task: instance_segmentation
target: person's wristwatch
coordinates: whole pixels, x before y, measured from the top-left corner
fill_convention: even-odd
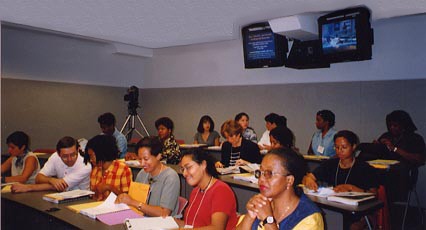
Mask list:
[[[270,224],[276,223],[275,222],[275,220],[273,216],[267,216],[263,221],[263,225]]]
[[[396,152],[398,148],[396,147],[394,147],[393,150],[393,152]]]

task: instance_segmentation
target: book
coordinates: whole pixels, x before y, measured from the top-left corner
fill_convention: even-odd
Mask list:
[[[344,192],[340,193],[336,193],[327,197],[327,200],[346,204],[350,205],[354,205],[356,206],[360,204],[362,202],[375,198],[375,196],[373,193],[357,192]]]
[[[78,200],[87,199],[92,195],[96,193],[93,192],[88,190],[78,190],[80,189],[69,191],[57,193],[45,194],[42,199],[50,202],[60,204],[58,203],[63,203],[70,202]]]
[[[97,202],[92,202],[80,204],[73,205],[67,206],[67,208],[77,213],[80,213],[81,210],[95,207],[100,205],[101,203],[102,205],[102,201],[95,201]]]
[[[100,221],[108,225],[112,225],[123,224],[127,218],[139,218],[143,217],[143,215],[136,212],[131,209],[127,210],[112,213],[102,214],[97,216],[96,218]]]
[[[172,216],[168,216],[164,218],[162,217],[152,217],[134,218],[126,219],[124,223],[127,230],[143,230],[164,229],[178,229],[179,227],[175,221]]]
[[[130,207],[126,204],[121,203],[119,204],[115,204],[115,201],[117,197],[112,191],[107,198],[107,199],[99,205],[95,207],[84,209],[81,210],[80,213],[94,219],[99,215],[110,213],[119,212],[121,211],[130,209]]]

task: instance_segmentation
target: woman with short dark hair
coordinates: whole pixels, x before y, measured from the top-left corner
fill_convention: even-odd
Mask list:
[[[318,130],[313,134],[310,145],[308,149],[308,155],[320,155],[332,157],[336,154],[333,147],[333,142],[334,144],[333,137],[338,131],[334,129],[335,121],[335,116],[333,112],[329,110],[319,110],[316,115],[316,127]]]
[[[94,199],[99,200],[105,200],[112,191],[117,195],[128,192],[132,178],[132,174],[131,170],[124,162],[117,160],[119,152],[114,136],[104,135],[97,135],[88,141],[85,149],[84,162],[86,165],[89,161],[93,167],[90,176],[90,190],[95,191]]]
[[[287,147],[280,149],[273,149],[263,158],[260,169],[255,171],[255,175],[258,179],[260,193],[252,197],[246,204],[247,213],[243,218],[237,229],[241,230],[252,229],[301,229],[320,230],[324,229],[324,224],[320,209],[303,193],[302,189],[298,186],[306,172],[306,165],[302,156]]]
[[[34,184],[36,175],[40,170],[40,165],[38,159],[36,155],[30,151],[29,146],[29,138],[27,134],[21,131],[16,131],[8,136],[6,140],[6,144],[8,145],[8,152],[10,156],[1,166],[1,171],[2,175],[9,171],[11,176],[2,176],[1,181],[3,183],[16,182]]]

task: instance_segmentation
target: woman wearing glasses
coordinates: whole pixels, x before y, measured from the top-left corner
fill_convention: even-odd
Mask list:
[[[320,182],[326,186],[333,186],[334,192],[370,192],[376,194],[379,186],[378,179],[375,169],[365,162],[355,158],[354,151],[358,143],[358,139],[356,134],[347,130],[341,130],[334,137],[334,146],[337,158],[333,158],[328,160],[323,163],[312,172],[306,175],[303,180],[303,184],[309,189],[317,191]],[[365,226],[364,219],[359,222],[359,218],[354,218],[351,229],[361,229]]]
[[[130,184],[132,180],[132,173],[130,168],[123,162],[117,160],[119,154],[119,150],[116,144],[116,141],[114,137],[109,135],[97,135],[88,141],[85,149],[84,162],[86,165],[89,161],[93,167],[90,176],[90,190],[95,191],[94,199],[99,201],[107,198],[111,191],[116,194],[127,193],[129,190]]]
[[[220,229],[234,229],[237,222],[236,211],[236,201],[234,193],[228,185],[217,178],[218,174],[214,165],[214,160],[208,155],[200,151],[185,152],[180,164],[182,172],[186,180],[186,182],[194,188],[191,193],[188,206],[187,207],[184,214],[184,221],[177,221],[180,226],[185,228]]]
[[[119,203],[125,203],[136,208],[147,216],[175,216],[178,211],[178,198],[180,190],[180,181],[176,171],[168,167],[161,162],[162,154],[161,154],[163,145],[158,137],[145,137],[137,143],[137,150],[141,165],[144,168],[138,174],[135,181],[140,183],[149,184],[150,186],[148,197],[146,202],[140,202],[133,199],[127,194],[123,193],[118,196],[116,202]]]
[[[354,152],[358,142],[358,139],[355,133],[347,130],[341,130],[334,137],[334,146],[337,157],[326,161],[312,172],[307,174],[304,179],[304,185],[309,189],[314,190],[318,190],[318,182],[324,183],[328,186],[333,186],[336,193],[337,192],[348,192],[353,191],[358,192],[362,192],[366,191],[376,193],[378,186],[378,181],[375,170],[367,163],[360,160],[356,160]]]
[[[246,205],[247,213],[242,219],[237,228],[242,230],[251,229],[324,229],[324,224],[320,209],[304,195],[303,191],[297,186],[301,181],[306,172],[306,165],[302,156],[288,148],[271,150],[263,159],[259,170],[256,170],[255,175],[258,179],[260,193],[252,197]]]

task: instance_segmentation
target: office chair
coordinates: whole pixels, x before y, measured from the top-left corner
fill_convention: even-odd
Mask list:
[[[414,168],[409,171],[409,189],[408,193],[407,202],[405,203],[405,207],[402,224],[402,230],[406,229],[405,228],[405,223],[408,210],[410,202],[411,194],[414,192],[418,209],[420,213],[421,218],[421,222],[422,226],[424,222],[423,218],[423,214],[422,209],[421,209],[419,200],[418,195],[416,188],[416,186],[418,178],[418,168]]]
[[[181,196],[179,196],[178,199],[178,212],[175,217],[178,218],[182,218],[183,214],[183,211],[186,206],[188,202],[189,201],[185,198]]]

